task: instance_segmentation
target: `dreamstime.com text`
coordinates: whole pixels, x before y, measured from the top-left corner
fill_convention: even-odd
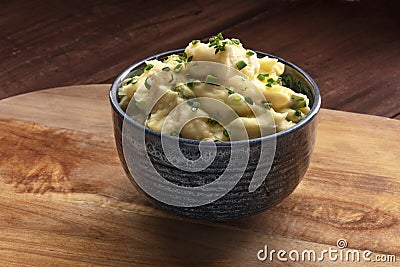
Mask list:
[[[262,249],[257,252],[257,256],[258,260],[271,262],[275,261],[286,262],[290,261],[297,262],[322,262],[326,260],[334,262],[378,262],[382,263],[385,262],[392,263],[396,262],[396,255],[376,254],[369,250],[362,251],[353,249],[347,249],[347,242],[344,238],[337,241],[336,247],[332,247],[319,251],[312,249],[297,250],[295,249],[288,251],[282,249],[278,250],[273,249],[269,249],[267,245]]]

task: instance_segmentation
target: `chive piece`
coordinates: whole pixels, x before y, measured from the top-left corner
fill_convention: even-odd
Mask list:
[[[193,108],[191,109],[193,113],[194,112],[197,111],[200,106],[200,102],[196,99],[195,98],[191,98],[187,100],[187,104]]]
[[[221,51],[225,51],[226,47],[225,49],[226,44],[228,44],[228,40],[224,40],[222,33],[217,34],[217,35],[210,38],[209,39],[209,47],[212,47],[216,49],[215,51],[215,55],[216,54]],[[229,43],[232,44],[240,44],[239,40],[237,39],[232,39],[234,40],[229,40]]]
[[[240,70],[247,66],[247,65],[244,61],[240,61],[236,63],[237,68]]]
[[[146,78],[145,82],[145,86],[149,91],[151,87],[151,85],[148,81],[149,78]]]
[[[254,52],[250,50],[246,50],[246,55],[251,56],[253,56],[255,53]]]
[[[237,104],[242,102],[243,101],[241,95],[239,94],[233,94],[229,96],[228,99],[231,103]]]
[[[301,112],[301,111],[297,109],[296,111],[295,109],[295,116],[300,117],[302,113]]]
[[[197,111],[200,106],[200,103],[199,102],[195,102],[192,107],[192,112],[193,112]]]
[[[172,73],[171,74],[171,79],[167,82],[170,83],[174,80],[174,77]]]
[[[230,95],[234,93],[234,87],[230,87],[228,90],[228,94],[230,94]]]
[[[261,81],[265,80],[266,76],[267,78],[266,74],[259,74],[257,75],[257,79],[259,79]]]
[[[187,59],[187,55],[186,52],[183,52],[181,56],[179,58],[183,61],[185,61]]]
[[[172,136],[179,137],[179,133],[177,128],[174,128],[172,132],[169,134]]]
[[[265,108],[269,110],[271,108],[272,104],[273,103],[270,103],[264,100],[262,100],[261,103],[264,107]]]
[[[194,45],[201,42],[199,41],[201,40],[193,40],[191,41],[192,45]]]
[[[232,38],[231,41],[232,44],[239,45],[240,44],[240,40],[235,38]]]
[[[189,79],[187,83],[185,84],[190,88],[192,88],[201,84],[201,82],[199,80]]]
[[[207,74],[206,81],[204,82],[211,84],[217,84],[217,77],[210,74],[208,76]]]
[[[306,100],[302,97],[294,95],[291,96],[292,102],[291,108],[293,109],[297,109],[302,108],[307,106]]]
[[[166,72],[170,71],[170,68],[169,67],[166,67],[162,68],[162,71],[166,71]]]
[[[147,64],[145,68],[144,69],[148,71],[154,67],[154,65],[152,64]]]
[[[273,83],[274,81],[274,79],[272,78],[270,78],[266,81],[269,83]]]
[[[273,86],[269,83],[267,83],[266,85],[267,87],[271,87]]]
[[[277,83],[281,83],[282,79],[283,78],[279,77],[278,76]]]
[[[187,60],[187,62],[191,62],[193,58],[193,55],[191,55]]]
[[[252,98],[247,96],[245,97],[245,101],[251,105],[255,104],[254,103]]]
[[[218,121],[214,118],[208,118],[208,123],[212,125],[214,125],[218,123]]]
[[[230,130],[225,128],[223,131],[223,135],[229,138],[230,136]]]
[[[177,73],[181,71],[183,67],[183,65],[181,64],[180,64],[176,65],[176,67],[174,68],[174,72]]]
[[[137,77],[131,77],[133,78],[129,78],[125,80],[122,82],[122,86],[125,86],[131,84],[136,84],[138,81]]]

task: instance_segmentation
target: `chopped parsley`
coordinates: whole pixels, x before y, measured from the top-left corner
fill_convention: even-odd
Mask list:
[[[297,109],[296,111],[295,109],[295,116],[300,117],[302,115],[301,111]]]
[[[191,44],[194,45],[198,43],[200,43],[200,40],[193,40],[192,39]]]

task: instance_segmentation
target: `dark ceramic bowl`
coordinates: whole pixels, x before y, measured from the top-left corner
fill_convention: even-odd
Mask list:
[[[165,156],[161,143],[161,134],[147,128],[128,117],[118,104],[117,92],[123,79],[135,75],[143,70],[146,60],[157,59],[162,59],[169,55],[182,53],[182,49],[156,55],[141,61],[131,66],[120,75],[114,82],[111,88],[110,93],[115,138],[119,156],[125,171],[130,180],[147,199],[163,210],[176,215],[202,220],[221,221],[236,219],[255,214],[272,207],[279,203],[293,192],[305,174],[309,165],[315,141],[316,133],[317,117],[320,107],[320,93],[316,84],[308,74],[293,64],[277,57],[257,51],[258,56],[268,56],[274,58],[285,64],[285,71],[282,77],[286,85],[296,91],[307,95],[310,100],[311,111],[304,119],[289,129],[273,135],[245,141],[223,142],[215,143],[218,153],[211,165],[204,170],[195,173],[182,170],[171,164]],[[142,179],[148,179],[157,187],[161,194],[172,195],[180,195],[175,189],[159,185],[146,170],[152,167],[166,180],[176,185],[186,188],[193,188],[213,182],[224,172],[230,157],[231,143],[241,144],[246,141],[250,146],[250,153],[246,169],[240,179],[227,194],[210,203],[194,207],[167,204],[146,193],[138,184],[129,170],[136,175],[140,173]],[[260,156],[261,142],[276,142],[276,151],[272,161],[269,172],[264,178],[260,186],[254,192],[249,189],[257,164],[266,161]],[[144,154],[132,145],[123,144],[123,126],[134,132],[143,131],[145,135],[146,153],[151,161],[151,165],[142,160]],[[179,138],[180,151],[189,159],[195,159],[199,157],[198,141]],[[137,156],[132,165],[128,167],[126,157]],[[163,138],[178,138],[163,135]],[[132,140],[132,144],[136,141]]]

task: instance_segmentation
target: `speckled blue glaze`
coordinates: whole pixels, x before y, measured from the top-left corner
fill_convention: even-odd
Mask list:
[[[309,75],[293,64],[277,57],[257,51],[258,56],[267,56],[276,58],[285,65],[285,71],[282,77],[287,86],[298,92],[305,94],[310,98],[311,112],[299,123],[287,130],[276,134],[276,152],[271,169],[261,186],[253,192],[248,192],[249,185],[258,162],[263,160],[260,156],[260,148],[261,140],[265,141],[272,140],[271,136],[268,136],[250,140],[250,158],[245,172],[240,180],[230,192],[221,198],[209,204],[196,207],[179,207],[166,204],[159,201],[146,194],[136,183],[129,171],[124,156],[122,144],[122,129],[124,118],[127,117],[118,104],[117,91],[122,80],[144,67],[147,60],[163,58],[171,54],[178,54],[184,50],[180,49],[156,55],[141,61],[131,66],[118,77],[113,84],[110,91],[110,98],[114,128],[114,134],[119,155],[125,171],[131,181],[147,198],[151,202],[163,210],[177,215],[196,219],[216,221],[223,221],[237,219],[258,213],[276,205],[293,192],[304,176],[308,168],[315,141],[316,133],[317,115],[319,111],[321,102],[319,88]],[[161,144],[161,134],[146,128],[145,131],[148,154],[154,167],[163,178],[177,185],[189,187],[195,187],[209,183],[218,178],[225,169],[230,155],[230,142],[216,143],[217,149],[217,156],[213,163],[206,169],[197,173],[186,172],[175,167],[166,159]],[[195,159],[199,156],[198,141],[180,138],[181,152],[189,159]],[[125,127],[132,127],[132,131],[139,130],[143,131],[143,126],[129,118],[126,118]],[[133,148],[127,153],[137,153]],[[169,194],[174,194],[174,192],[165,192]]]

